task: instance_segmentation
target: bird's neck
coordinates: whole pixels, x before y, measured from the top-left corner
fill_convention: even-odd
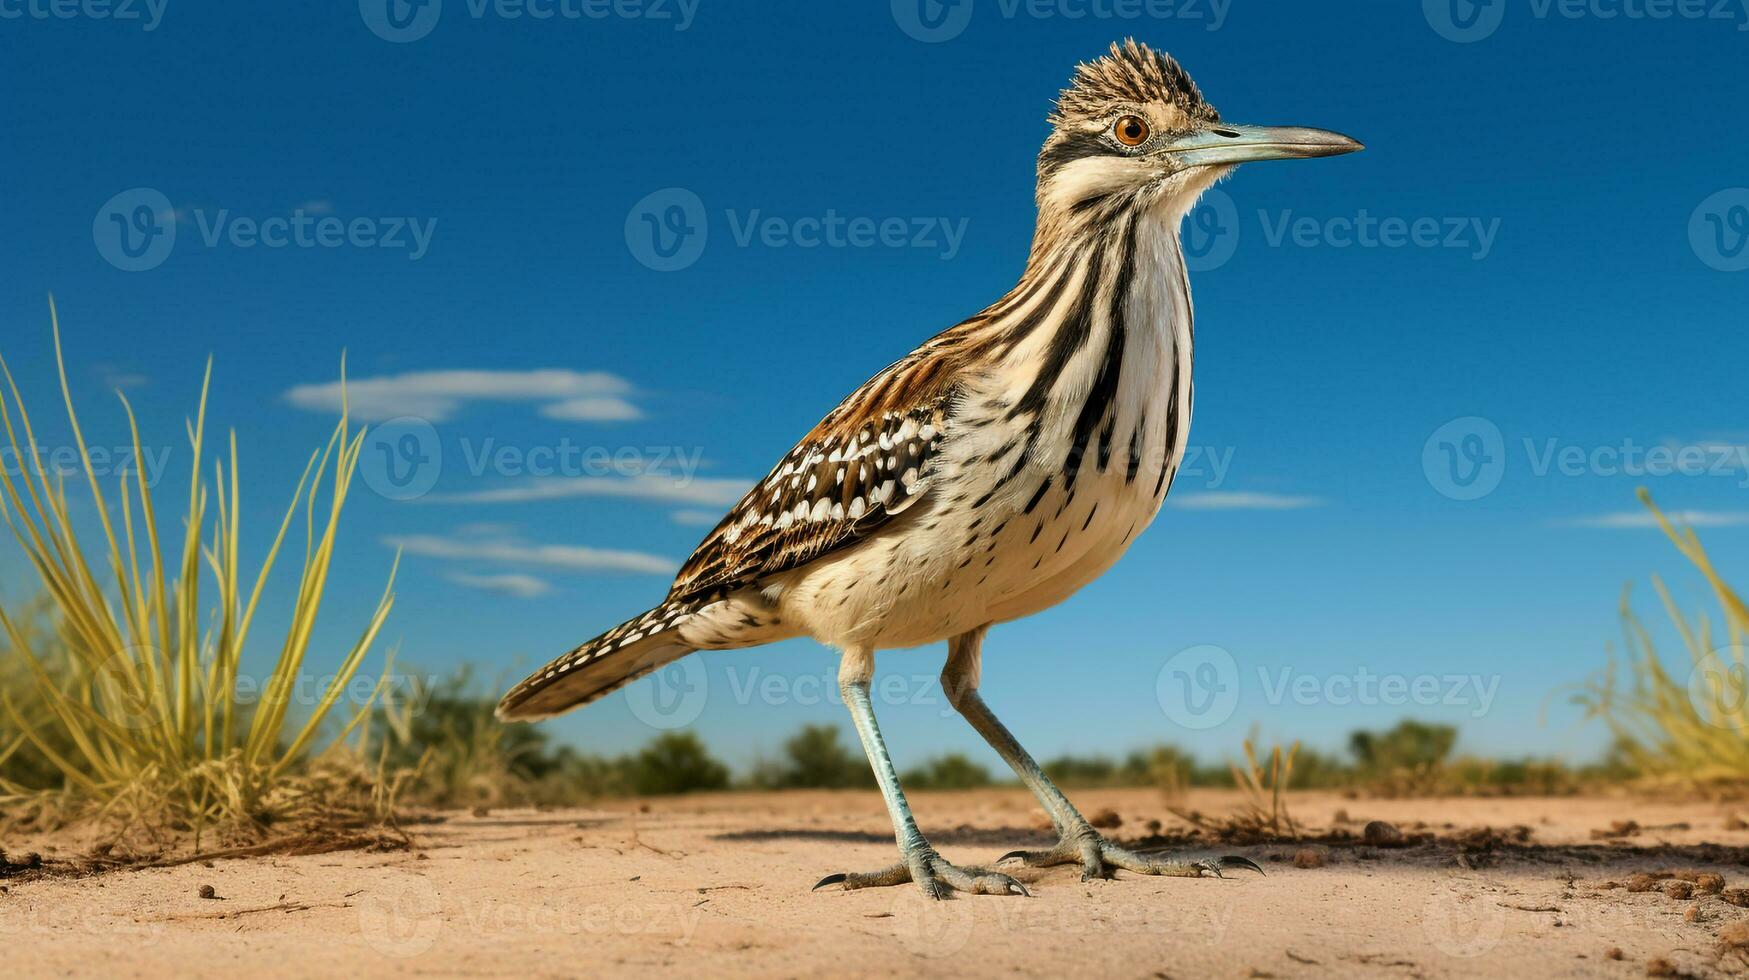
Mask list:
[[[1089,360],[1088,353],[1107,348],[1125,362],[1143,356],[1133,365],[1142,372],[1165,368],[1167,358],[1182,361],[1181,370],[1189,372],[1194,313],[1179,232],[1185,211],[1157,206],[1130,210],[1098,222],[1061,220],[1043,213],[1025,272],[1013,289],[984,315],[1007,340],[1004,359],[1019,362]]]
[[[1176,436],[1188,427],[1192,335],[1190,298],[1176,221],[1169,215],[1139,210],[1105,223],[1062,234],[1038,249],[1020,282],[1001,300],[965,326],[983,354],[980,386],[999,416],[1025,427],[1028,449],[1072,458],[1093,446],[1107,451],[1135,434],[1136,446],[1171,455]]]

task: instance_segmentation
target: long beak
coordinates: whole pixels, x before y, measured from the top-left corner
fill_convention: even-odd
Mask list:
[[[1268,127],[1219,124],[1190,133],[1166,145],[1162,150],[1186,167],[1195,166],[1229,165],[1262,160],[1312,158],[1340,155],[1365,149],[1363,144],[1344,135],[1326,130],[1296,127]]]

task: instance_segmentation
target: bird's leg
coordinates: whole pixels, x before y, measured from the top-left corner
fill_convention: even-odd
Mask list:
[[[838,873],[822,879],[814,888],[841,883],[846,890],[915,882],[929,898],[943,898],[950,891],[995,894],[1027,895],[1025,888],[1008,875],[977,868],[958,868],[942,858],[921,834],[910,811],[876,721],[869,694],[873,665],[873,650],[846,650],[840,672],[840,687],[888,809],[901,857],[900,863],[872,873]]]
[[[1000,859],[1019,858],[1028,866],[1040,867],[1079,862],[1083,868],[1083,880],[1108,877],[1118,868],[1142,874],[1196,877],[1210,875],[1218,877],[1229,867],[1262,871],[1252,860],[1238,856],[1193,860],[1138,854],[1113,844],[1100,835],[1046,775],[1030,755],[990,710],[977,691],[984,629],[980,628],[950,640],[950,654],[942,675],[943,689],[952,704],[1013,769],[1048,813],[1059,837],[1059,845],[1043,852],[1015,851]]]

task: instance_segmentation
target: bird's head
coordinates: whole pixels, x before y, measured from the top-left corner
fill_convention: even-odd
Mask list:
[[[1181,216],[1193,207],[1199,195],[1239,164],[1250,161],[1331,156],[1361,150],[1362,144],[1334,132],[1306,128],[1248,126],[1225,123],[1178,62],[1132,40],[1113,44],[1107,56],[1079,65],[1069,86],[1061,93],[1050,121],[1054,127],[1038,158],[1038,199],[1042,221],[1068,221],[1081,216],[1095,221],[1135,208],[1162,209],[1170,216]]]

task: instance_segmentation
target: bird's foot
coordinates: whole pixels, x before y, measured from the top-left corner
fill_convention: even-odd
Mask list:
[[[838,873],[826,876],[814,886],[814,890],[833,884],[840,884],[844,890],[888,886],[909,882],[915,882],[926,896],[933,899],[942,899],[954,891],[975,894],[1031,896],[1023,885],[1008,875],[977,867],[961,868],[943,859],[931,849],[924,847],[905,855],[905,860],[881,870],[867,873]]]
[[[1116,869],[1150,875],[1196,877],[1224,877],[1223,871],[1237,869],[1251,870],[1263,875],[1262,868],[1248,858],[1236,855],[1189,860],[1160,855],[1140,854],[1115,845],[1089,828],[1084,832],[1065,837],[1055,848],[1042,851],[1017,850],[1003,856],[997,863],[1019,858],[1027,867],[1040,868],[1079,862],[1083,868],[1082,880],[1112,877]]]

